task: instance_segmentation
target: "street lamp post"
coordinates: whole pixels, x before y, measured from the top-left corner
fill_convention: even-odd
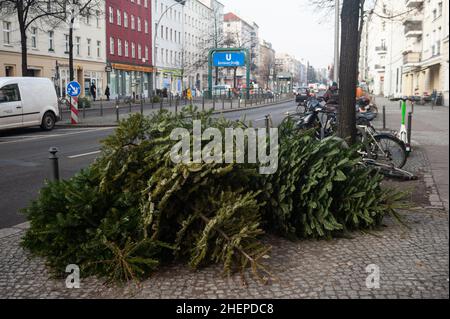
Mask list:
[[[152,54],[153,62],[153,66],[155,70],[156,62],[155,56],[156,54],[156,40],[160,23],[161,23],[162,19],[167,13],[167,12],[175,6],[180,4],[181,5],[185,5],[187,1],[188,0],[181,0],[183,1],[178,1],[170,6],[162,13],[157,22],[155,25],[155,29],[153,43],[153,56]],[[156,91],[156,73],[154,70],[154,76],[152,88],[152,97],[153,95],[153,91]]]
[[[339,60],[340,50],[339,46],[340,44],[340,0],[335,0],[335,38],[334,59],[334,82],[338,83],[339,79],[339,68],[340,58]]]

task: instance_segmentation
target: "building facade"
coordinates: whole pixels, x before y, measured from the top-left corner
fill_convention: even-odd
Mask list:
[[[108,83],[112,98],[121,97],[148,97],[150,93],[152,79],[151,75],[153,71],[152,64],[152,22],[151,5],[150,0],[106,0],[105,14],[106,18],[107,60],[109,69],[108,76]]]
[[[153,64],[155,67],[154,73],[155,79],[155,88],[160,95],[163,90],[173,94],[182,92],[183,43],[184,39],[183,33],[184,27],[184,5],[181,1],[171,0],[154,0],[152,3],[153,27],[153,37],[155,41],[154,48],[154,60]]]
[[[271,43],[265,41],[263,39],[259,45],[260,51],[259,67],[258,65],[259,72],[258,73],[259,75],[258,82],[262,88],[272,90],[274,90],[274,82],[275,68],[276,66],[275,61],[276,53]]]
[[[228,47],[235,47],[244,48],[248,50],[250,57],[250,81],[257,84],[259,76],[258,69],[260,65],[259,28],[257,24],[253,22],[248,22],[231,12],[224,14],[224,44]],[[243,67],[236,70],[237,86],[243,86],[245,82],[246,71]],[[225,84],[234,85],[233,81],[234,79],[234,70],[228,68],[225,78]]]
[[[405,95],[418,95],[431,94],[433,91],[442,92],[444,96],[444,103],[448,105],[448,11],[448,0],[434,0],[416,1],[408,0],[405,4],[407,8],[412,8],[416,9],[417,14],[413,15],[408,15],[404,20],[404,33],[407,40],[407,47],[404,53],[405,63],[403,73],[403,90]],[[444,54],[447,49],[447,55]]]
[[[359,80],[368,83],[369,87],[374,94],[389,97],[396,97],[416,95],[420,96],[432,94],[433,91],[444,94],[444,104],[448,105],[449,84],[448,47],[448,18],[449,0],[415,0],[395,1],[379,0],[376,7],[367,17],[361,40],[361,52],[359,68]]]
[[[59,97],[64,97],[67,83],[69,82],[69,26],[64,21],[56,24],[41,20],[28,27],[28,76],[51,78],[54,83]],[[82,16],[78,15],[74,25],[74,71],[75,79],[84,88],[81,97],[90,96],[90,87],[93,82],[97,88],[97,96],[100,97],[104,91],[107,82],[105,68],[106,59],[105,40],[105,22],[103,12],[104,3],[100,2],[98,8],[90,14]],[[22,63],[19,26],[16,16],[10,16],[0,15],[2,32],[0,38],[0,76],[22,76],[21,62]]]

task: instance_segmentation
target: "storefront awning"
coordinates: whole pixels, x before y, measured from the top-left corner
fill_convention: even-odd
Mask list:
[[[150,67],[141,66],[122,64],[116,63],[112,63],[112,68],[114,69],[128,71],[145,72],[150,73],[154,72],[154,68]]]

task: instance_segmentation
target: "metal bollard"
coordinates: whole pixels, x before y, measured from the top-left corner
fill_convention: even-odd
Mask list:
[[[270,132],[270,115],[266,115],[265,118],[265,124],[267,132]]]
[[[164,109],[163,108],[163,99],[165,98],[161,97],[160,102],[160,110]]]
[[[140,112],[142,116],[144,113],[144,101],[141,97],[140,104]]]
[[[83,118],[87,117],[86,116],[86,105],[84,101],[83,103]]]
[[[382,110],[382,114],[383,126],[383,130],[387,129],[386,128],[386,107],[387,106],[383,105]]]
[[[203,92],[202,99],[202,111],[205,111],[205,96]]]
[[[179,113],[178,112],[178,104],[176,100],[175,105],[175,114]]]
[[[408,144],[411,145],[412,133],[412,112],[409,112],[408,115],[408,121],[407,132],[407,136]]]
[[[230,106],[232,110],[233,108],[233,97],[231,97],[230,100]]]
[[[56,154],[59,151],[57,147],[51,147],[49,150],[50,155],[49,158],[51,162],[52,172],[53,177],[52,175],[54,181],[58,181],[60,180],[59,169],[59,165],[58,158]]]
[[[116,107],[115,105],[116,111],[116,121],[119,122],[119,106],[117,102],[116,103]]]
[[[226,109],[225,108],[225,96],[222,96],[222,110]]]
[[[217,109],[215,107],[215,101],[216,103],[215,98],[215,97],[213,94],[213,110]]]
[[[104,117],[103,116],[103,103],[101,98],[100,100],[100,116]]]
[[[129,104],[129,113],[133,112],[132,111],[132,103],[130,99]]]

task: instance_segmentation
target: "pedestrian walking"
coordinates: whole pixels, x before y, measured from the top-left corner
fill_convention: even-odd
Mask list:
[[[95,83],[96,82],[92,82],[90,89],[90,92],[94,102],[95,100],[96,102],[96,95],[97,91],[96,93],[97,89]]]
[[[110,89],[108,85],[107,86],[105,92],[105,96],[107,97],[107,101],[111,100],[110,99]]]

